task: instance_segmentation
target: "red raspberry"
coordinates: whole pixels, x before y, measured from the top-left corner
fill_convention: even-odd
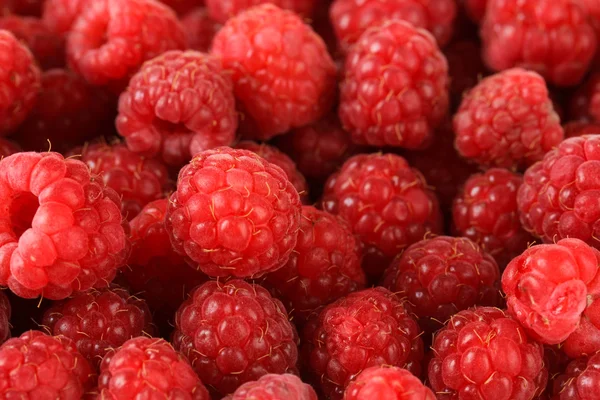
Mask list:
[[[205,3],[205,0],[157,0],[165,4],[176,12],[181,15],[185,14],[189,12],[195,8],[201,6]]]
[[[205,52],[209,50],[214,36],[221,27],[221,25],[209,17],[207,9],[204,7],[198,7],[183,16],[181,20],[185,33],[186,31],[188,47],[194,50]]]
[[[0,159],[8,156],[22,151],[19,145],[11,141],[4,138],[0,138]]]
[[[231,393],[244,383],[255,380],[266,374],[296,372],[297,354],[297,335],[281,302],[271,297],[267,290],[257,285],[253,285],[240,280],[231,280],[225,283],[210,281],[200,286],[193,292],[192,297],[181,306],[176,315],[176,329],[173,336],[174,347],[186,355],[203,382],[222,395]]]
[[[470,19],[474,22],[479,24],[484,18],[487,6],[489,0],[461,0],[461,3],[466,13]]]
[[[600,122],[600,73],[596,73],[586,80],[577,90],[570,99],[569,108],[569,117],[573,120],[577,120],[591,122]]]
[[[513,168],[529,165],[541,159],[545,153],[554,147],[563,139],[564,133],[558,116],[554,110],[544,79],[536,73],[517,68],[512,68],[484,79],[465,96],[453,120],[456,137],[456,147],[461,155],[484,166],[495,166]]]
[[[197,376],[185,358],[174,350],[168,342],[158,338],[138,337],[126,341],[119,349],[111,349],[102,361],[98,383],[98,399],[108,400],[131,399],[178,399],[211,400],[208,391]]]
[[[369,400],[378,399],[401,400],[435,400],[436,398],[433,392],[428,388],[416,377],[407,370],[395,367],[387,366],[375,366],[364,370],[349,384],[344,393],[344,400]]]
[[[379,287],[352,293],[327,306],[309,321],[303,332],[303,339],[302,355],[316,386],[320,389],[327,398],[340,399],[345,389],[358,373],[369,367],[385,365],[403,367],[418,375],[421,368],[420,364],[423,358],[423,343],[420,337],[420,329],[413,317],[408,313],[399,297],[383,288]]]
[[[457,236],[464,236],[479,244],[483,249],[494,257],[502,269],[515,257],[523,252],[534,239],[531,235],[522,228],[519,218],[517,203],[517,192],[523,181],[521,176],[508,170],[496,168],[492,168],[485,172],[472,175],[466,182],[462,190],[455,199],[452,209],[453,217],[453,229]]]
[[[488,0],[486,12],[481,29],[481,35],[483,42],[483,57],[489,68],[499,71],[514,67],[522,67],[538,72],[550,83],[560,86],[572,86],[580,82],[587,70],[594,56],[597,45],[596,35],[587,15],[577,2],[572,0],[535,0],[531,1],[511,0]]]
[[[43,8],[42,19],[45,25],[52,31],[61,35],[66,35],[71,29],[74,22],[81,13],[87,4],[92,2],[88,0],[45,0]]]
[[[448,47],[444,49],[444,54],[447,60],[450,79],[450,85],[449,89],[453,107],[458,107],[468,90],[476,86],[479,82],[488,73],[481,57],[481,51],[480,44],[471,39],[452,42]]]
[[[572,358],[588,355],[600,350],[600,287],[600,275],[598,267],[600,260],[600,252],[577,239],[562,239],[555,244],[533,246],[511,261],[502,277],[502,287],[507,297],[508,310],[527,330],[530,336],[536,340],[549,344],[562,344],[561,349]]]
[[[377,280],[393,258],[404,248],[422,239],[428,232],[441,233],[442,227],[440,210],[435,194],[427,188],[425,181],[419,172],[411,168],[405,159],[395,154],[361,154],[353,157],[346,161],[339,172],[330,177],[326,185],[322,205],[325,210],[338,215],[350,223],[353,232],[359,240],[364,250],[363,267],[368,276]]]
[[[380,25],[390,19],[407,21],[415,27],[425,29],[432,33],[441,47],[448,43],[452,35],[454,21],[457,11],[456,0],[335,0],[332,4],[330,10],[330,17],[342,49],[346,51],[359,40],[360,36],[368,29]],[[411,62],[416,61],[412,58]]]
[[[293,11],[302,17],[309,18],[312,16],[314,8],[318,6],[320,0],[205,0],[206,6],[212,18],[217,21],[223,23],[229,19],[239,14],[249,8],[263,4],[273,4],[279,8]],[[322,8],[327,5],[321,5]]]
[[[185,33],[175,14],[172,10],[156,1],[150,0],[95,0],[87,3],[73,24],[67,40],[67,55],[70,67],[92,84],[97,85],[108,86],[116,93],[121,93],[130,77],[141,67],[144,62],[172,49],[184,49],[186,45]]]
[[[596,353],[588,358],[582,358],[572,361],[564,372],[565,373],[555,378],[554,387],[554,400],[593,400],[598,398],[598,389],[600,386],[600,353]]]
[[[197,264],[199,269],[210,276],[257,277],[280,267],[286,263],[297,241],[301,206],[299,196],[282,169],[249,151],[223,147],[200,153],[180,171],[177,189],[170,198],[166,224],[173,246],[178,253],[184,254]]]
[[[282,10],[271,4],[264,4],[247,10],[228,20],[213,40],[212,53],[221,58],[226,69],[231,70],[234,84],[234,91],[241,110],[245,114],[243,120],[243,133],[247,138],[266,140],[289,129],[313,123],[329,112],[334,98],[336,83],[336,68],[321,38],[293,12]]]
[[[382,26],[368,30],[352,48],[346,58],[344,76],[341,86],[340,104],[338,112],[343,126],[350,132],[355,143],[377,146],[391,146],[415,149],[425,147],[432,138],[433,130],[442,123],[448,110],[448,67],[447,62],[431,35],[427,32],[402,21],[390,21]]]
[[[215,58],[195,51],[169,51],[143,65],[139,72],[133,76],[126,91],[121,94],[119,101],[119,115],[116,122],[117,129],[126,139],[128,147],[133,151],[149,157],[160,156],[167,165],[178,167],[186,163],[196,154],[204,150],[230,144],[234,141],[237,127],[237,117],[231,82],[224,74],[219,61]]]
[[[0,392],[1,397],[7,399],[45,399],[80,400],[88,386],[92,375],[90,366],[87,361],[76,349],[73,343],[65,337],[51,337],[39,331],[31,330],[18,337],[9,340],[0,347],[0,371],[3,377]]]
[[[565,138],[595,134],[600,134],[600,123],[593,122],[589,123],[581,121],[571,121],[563,126],[565,134]]]
[[[433,346],[433,358],[429,365],[428,372],[430,384],[440,400],[461,399],[504,400],[515,399],[533,399],[545,389],[547,377],[547,369],[544,365],[543,354],[543,346],[528,337],[518,323],[497,308],[483,307],[470,310],[461,311],[452,317],[445,327],[436,334]]]
[[[65,159],[58,153],[43,153],[25,152],[6,157],[0,161],[0,201],[4,206],[0,213],[0,284],[7,286],[20,297],[34,298],[40,295],[53,300],[66,298],[74,291],[84,291],[92,287],[105,286],[112,279],[124,260],[126,241],[120,210],[120,200],[115,192],[92,180],[87,166],[79,160]]]
[[[2,3],[10,12],[18,15],[27,16],[39,17],[41,14],[43,6],[46,0],[3,0]]]
[[[11,305],[7,296],[2,292],[0,292],[0,344],[3,343],[10,338],[11,334],[11,326],[10,322],[11,318]]]
[[[365,287],[365,275],[360,266],[360,254],[354,236],[345,222],[323,211],[318,210],[311,206],[303,206],[297,244],[288,261],[284,266],[276,271],[266,275],[265,283],[275,296],[283,301],[299,326],[303,325],[309,315],[319,307],[326,305],[352,292]]]
[[[492,257],[476,244],[467,238],[440,236],[429,239],[425,239],[410,246],[390,264],[384,275],[383,286],[402,297],[407,299],[406,308],[415,314],[421,327],[429,334],[439,329],[451,316],[460,311],[476,305],[483,306],[496,306],[501,304],[499,288],[500,274],[498,266]]]
[[[267,374],[255,381],[248,382],[240,386],[233,394],[226,397],[222,400],[246,400],[250,399],[263,400],[281,400],[285,399],[294,400],[317,400],[317,396],[313,388],[309,385],[304,383],[297,377],[291,374]]]

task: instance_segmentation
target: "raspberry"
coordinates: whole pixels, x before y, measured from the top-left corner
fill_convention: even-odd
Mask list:
[[[407,370],[395,367],[385,366],[378,366],[365,369],[349,384],[344,393],[344,400],[370,400],[374,399],[407,400],[435,400],[436,398],[432,391],[421,383],[421,381]]]
[[[517,203],[517,192],[523,181],[521,176],[508,170],[497,168],[492,168],[485,172],[472,175],[466,182],[462,190],[455,199],[452,209],[453,217],[453,227],[457,236],[464,236],[474,241],[495,258],[502,269],[515,257],[523,252],[534,239],[531,235],[522,228],[519,218]]]
[[[204,5],[205,0],[157,0],[165,4],[176,12],[181,15],[188,13],[196,7]]]
[[[565,138],[568,138],[593,134],[600,134],[600,123],[596,123],[594,122],[590,123],[579,121],[573,121],[568,123],[563,126],[565,134]]]
[[[573,358],[600,351],[600,283],[600,275],[597,270],[600,259],[600,252],[577,239],[562,239],[555,244],[534,246],[528,249],[521,255],[512,260],[502,276],[502,287],[507,297],[508,310],[527,330],[531,337],[543,343],[552,344],[562,343],[561,348],[569,356]]]
[[[555,379],[554,388],[554,395],[553,399],[558,400],[592,400],[598,397],[598,387],[600,387],[600,353],[596,353],[588,358],[583,358],[572,361],[568,366],[565,372]]]
[[[440,400],[476,398],[484,400],[511,399],[533,399],[545,389],[547,373],[543,358],[543,346],[529,338],[518,324],[501,310],[487,307],[458,312],[450,320],[445,327],[436,334],[433,346],[433,358],[429,363],[428,373],[431,386]]]
[[[429,334],[434,332],[442,326],[444,322],[457,312],[476,305],[483,306],[495,306],[501,303],[499,290],[500,272],[498,266],[492,257],[468,238],[440,236],[429,239],[425,239],[410,246],[390,264],[384,275],[383,286],[407,300],[406,307],[416,316],[421,327]]]
[[[70,31],[75,21],[89,2],[89,0],[45,0],[42,15],[42,19],[44,23],[51,31],[64,36]]]
[[[318,210],[311,206],[303,206],[297,244],[287,264],[278,270],[266,275],[265,284],[277,298],[282,300],[298,325],[303,325],[309,315],[320,306],[326,305],[352,292],[365,287],[365,276],[360,265],[360,253],[353,235],[345,222],[323,211]]]
[[[332,4],[330,10],[330,17],[342,49],[346,51],[359,40],[360,36],[369,28],[378,26],[390,19],[403,20],[418,28],[426,29],[431,32],[441,47],[448,43],[452,35],[454,21],[457,11],[456,0],[436,0],[432,1],[424,0],[335,0]]]
[[[248,382],[240,386],[233,394],[226,397],[222,400],[246,400],[250,399],[265,400],[279,400],[283,399],[298,400],[317,400],[317,396],[313,388],[309,385],[304,383],[295,375],[287,374],[275,375],[277,374],[267,374],[255,381]]]
[[[120,212],[120,200],[115,192],[92,180],[87,165],[77,160],[65,159],[58,153],[41,153],[27,152],[15,154],[0,160],[0,203],[4,205],[0,212],[0,283],[21,297],[34,298],[40,295],[53,300],[66,298],[74,291],[84,291],[93,287],[106,286],[123,262],[126,248],[126,240]]]
[[[318,6],[320,0],[205,0],[206,6],[212,18],[217,21],[222,23],[251,7],[269,3],[281,8],[293,11],[302,17],[309,18],[313,13],[314,8]]]
[[[441,215],[435,194],[427,188],[425,181],[419,172],[411,168],[405,159],[395,154],[359,154],[346,161],[339,172],[330,177],[326,185],[322,204],[324,210],[340,216],[351,224],[352,230],[362,245],[364,254],[363,267],[368,276],[376,281],[392,259],[404,248],[422,239],[428,232],[441,233]]]
[[[162,339],[142,337],[137,337],[127,341],[117,350],[111,349],[102,361],[98,383],[99,399],[156,399],[160,398],[169,399],[182,399],[209,400],[210,397],[207,390],[194,372],[185,358],[174,350],[169,343]]]
[[[544,77],[548,82],[558,86],[571,86],[579,83],[588,69],[596,50],[597,42],[594,30],[587,15],[577,2],[572,0],[536,0],[532,1],[510,0],[488,0],[486,12],[481,29],[481,35],[483,43],[483,58],[490,69],[499,71],[514,67],[521,67],[535,71]]]
[[[74,22],[67,38],[67,55],[70,67],[93,85],[109,86],[115,93],[121,93],[129,78],[141,67],[144,62],[172,49],[184,49],[186,45],[185,34],[182,27],[173,11],[160,3],[152,0],[95,0],[86,4]]]
[[[304,329],[302,355],[316,386],[320,389],[327,398],[340,399],[345,389],[355,376],[368,367],[386,365],[403,367],[418,375],[420,371],[420,364],[423,358],[423,343],[419,336],[420,329],[399,298],[386,289],[380,287],[351,293],[324,308],[320,313],[312,318]]]
[[[21,151],[22,151],[19,145],[11,141],[4,138],[0,138],[0,159]]]
[[[116,122],[117,129],[126,139],[128,147],[133,151],[149,157],[160,156],[167,165],[178,167],[186,163],[197,153],[215,147],[231,144],[234,140],[237,127],[237,116],[231,82],[224,74],[219,61],[213,57],[194,51],[170,51],[144,64],[140,71],[133,76],[126,91],[121,94],[119,101],[119,115]]]
[[[487,71],[481,57],[481,51],[480,44],[471,39],[454,42],[444,49],[444,54],[447,60],[450,79],[450,85],[449,89],[452,102],[452,106],[457,108],[460,104],[466,92],[477,85],[483,76],[487,75]]]
[[[11,305],[7,296],[2,292],[0,292],[0,344],[3,343],[10,338],[11,334],[10,324],[11,316]]]
[[[51,337],[39,331],[31,330],[18,337],[9,340],[0,347],[0,368],[3,378],[0,394],[2,398],[80,400],[90,383],[91,369],[87,361],[76,349],[73,343],[65,337]]]
[[[313,123],[329,112],[334,98],[336,83],[336,67],[328,52],[322,39],[293,12],[282,10],[271,4],[264,4],[247,10],[228,20],[222,29],[215,36],[212,46],[212,53],[221,58],[225,69],[231,70],[234,84],[234,90],[240,109],[244,114],[242,129],[246,138],[265,140],[294,128]]]
[[[600,122],[600,73],[596,73],[586,80],[577,90],[570,99],[569,110],[569,115],[571,119],[575,120],[591,122]]]
[[[221,27],[221,25],[209,17],[207,9],[203,7],[198,7],[183,16],[181,22],[186,33],[187,37],[188,47],[194,50],[205,52],[209,50],[214,36]]]
[[[167,215],[166,225],[173,245],[176,251],[189,257],[202,271],[210,276],[257,277],[285,265],[296,243],[301,209],[299,196],[282,169],[249,151],[224,147],[200,153],[180,171],[176,192],[171,195]]]
[[[513,68],[484,79],[465,96],[453,120],[456,137],[455,145],[461,155],[484,166],[493,166],[513,168],[529,165],[541,159],[545,153],[554,147],[563,139],[564,133],[558,116],[553,108],[544,79],[536,73],[517,68]]]
[[[23,122],[33,107],[40,88],[40,72],[30,51],[8,31],[0,29],[0,58],[3,62],[0,71],[0,105],[0,135],[4,136],[12,131]]]
[[[225,283],[210,281],[200,286],[193,292],[192,297],[181,306],[176,315],[176,329],[173,336],[174,347],[186,355],[202,381],[216,390],[219,394],[224,395],[234,392],[243,383],[255,380],[266,374],[296,372],[297,352],[297,335],[281,302],[271,297],[266,289],[240,280],[231,280]]]
[[[424,147],[431,141],[434,129],[441,124],[448,110],[448,67],[447,62],[432,36],[427,32],[402,21],[390,21],[382,26],[368,30],[352,48],[346,58],[344,76],[341,86],[340,103],[338,113],[343,126],[350,132],[355,143],[377,146],[390,146],[414,149]]]

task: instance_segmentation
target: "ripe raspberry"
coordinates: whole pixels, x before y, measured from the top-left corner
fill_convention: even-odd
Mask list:
[[[248,382],[240,386],[233,394],[226,397],[222,400],[246,400],[250,399],[265,400],[280,400],[284,399],[295,400],[318,400],[317,396],[313,388],[309,385],[304,383],[297,377],[291,374],[267,374],[255,381]]]
[[[302,356],[315,384],[328,398],[340,400],[345,389],[355,376],[368,367],[386,365],[404,367],[418,376],[423,358],[423,343],[419,335],[420,328],[405,308],[399,297],[383,288],[378,287],[352,293],[327,306],[309,321],[303,332]]]
[[[430,142],[435,128],[442,123],[448,109],[448,67],[447,62],[431,35],[427,32],[402,21],[390,21],[382,26],[368,30],[350,51],[346,59],[344,77],[341,86],[340,104],[338,112],[343,126],[350,132],[355,143],[377,146],[393,146],[413,149],[425,147]]]
[[[205,1],[203,0],[157,0],[165,4],[168,6],[180,15],[186,14],[195,8],[203,5]]]
[[[53,300],[66,298],[74,291],[84,291],[93,287],[106,286],[124,261],[126,241],[120,210],[120,200],[115,192],[92,180],[87,166],[79,160],[65,159],[58,153],[43,153],[25,152],[6,157],[0,161],[0,203],[4,205],[0,212],[0,283],[21,297],[34,298],[40,295]]]
[[[600,386],[600,353],[596,353],[588,358],[582,358],[572,361],[568,366],[564,373],[555,378],[554,387],[554,400],[593,400],[598,397],[598,389]]]
[[[586,80],[577,90],[570,99],[569,108],[569,117],[573,120],[592,122],[600,122],[600,73],[596,73]]]
[[[103,400],[134,399],[178,399],[211,400],[208,392],[185,358],[174,350],[168,342],[158,338],[138,337],[126,341],[119,349],[111,349],[102,361],[98,383],[98,398]]]
[[[594,30],[587,15],[577,2],[572,0],[538,0],[532,1],[510,0],[488,0],[486,11],[481,30],[483,45],[483,58],[490,69],[499,71],[515,67],[521,67],[535,71],[544,77],[548,82],[558,86],[571,86],[579,83],[588,69],[597,47],[597,41]]]
[[[164,162],[171,166],[178,167],[186,163],[196,154],[204,150],[231,144],[234,140],[237,127],[237,117],[231,83],[224,73],[218,60],[205,54],[193,51],[169,51],[143,65],[139,72],[133,76],[126,91],[121,94],[119,101],[119,115],[116,122],[117,130],[126,139],[128,147],[133,151],[149,157],[160,156]]]
[[[579,121],[571,121],[563,126],[565,134],[565,138],[595,134],[600,134],[600,123],[594,122],[590,123]]]
[[[543,343],[552,344],[562,343],[561,348],[568,355],[573,358],[600,351],[600,283],[600,275],[598,267],[600,260],[600,252],[577,239],[562,239],[555,244],[533,246],[511,261],[502,277],[502,287],[507,297],[508,310],[525,328],[531,337]]]
[[[407,370],[395,367],[385,366],[375,366],[362,371],[348,386],[345,390],[344,395],[344,400],[367,400],[378,399],[401,400],[435,400],[436,398],[433,392],[428,388],[416,377]]]
[[[467,181],[461,191],[455,199],[452,209],[453,217],[453,230],[457,236],[465,236],[480,245],[483,249],[494,257],[502,269],[515,257],[523,252],[534,239],[531,235],[522,228],[519,218],[517,203],[517,192],[523,181],[521,176],[506,169],[492,168],[485,172],[472,175]]]
[[[93,85],[109,86],[115,93],[121,93],[126,86],[129,79],[145,62],[169,50],[176,49],[184,49],[186,45],[185,33],[175,14],[172,10],[156,1],[150,0],[95,0],[86,4],[74,22],[67,40],[67,55],[70,67]]]
[[[11,141],[4,138],[0,138],[0,159],[1,159],[8,156],[18,152],[21,152],[22,150],[19,145]]]
[[[198,7],[183,16],[181,20],[184,30],[187,36],[188,47],[193,50],[207,52],[210,48],[214,36],[221,27],[221,25],[209,17],[207,9],[204,7]]]
[[[446,326],[436,334],[433,346],[433,358],[429,365],[428,372],[430,384],[440,400],[461,399],[480,399],[484,400],[513,399],[533,399],[545,389],[547,378],[547,369],[544,365],[543,354],[543,346],[528,337],[518,323],[497,308],[483,307],[470,310],[461,311],[452,317]]]
[[[176,251],[189,257],[202,271],[210,276],[258,277],[285,264],[296,244],[301,208],[299,196],[281,168],[246,150],[222,147],[200,153],[180,171],[177,189],[170,198],[166,224],[172,243]]]
[[[453,41],[448,47],[444,49],[444,54],[447,60],[450,79],[450,85],[449,89],[453,108],[458,108],[466,92],[477,85],[482,78],[487,75],[487,71],[481,57],[481,51],[480,44],[472,39]]]
[[[318,6],[320,0],[205,0],[206,6],[212,18],[217,21],[223,23],[229,19],[239,14],[249,8],[263,4],[271,3],[282,9],[290,10],[302,17],[309,18],[312,16],[314,8]],[[325,5],[320,6],[325,8]]]
[[[192,297],[181,306],[176,315],[176,329],[173,336],[174,347],[186,355],[202,381],[216,390],[219,394],[224,395],[234,392],[243,383],[255,380],[268,373],[296,373],[297,351],[297,335],[281,302],[271,297],[267,290],[257,285],[253,285],[240,280],[231,280],[225,283],[210,281],[200,286],[193,292]]]
[[[0,344],[4,343],[7,340],[11,337],[10,321],[11,319],[11,305],[7,296],[2,292],[0,292]]]
[[[266,275],[265,284],[277,298],[283,301],[298,326],[303,325],[309,315],[319,307],[326,305],[351,292],[365,287],[365,275],[360,266],[360,253],[353,235],[345,222],[323,211],[318,210],[311,206],[303,206],[297,244],[288,261],[282,268]]]
[[[3,377],[0,397],[7,399],[11,398],[20,399],[45,399],[80,400],[90,383],[91,369],[87,361],[76,349],[73,343],[65,337],[51,337],[39,331],[31,330],[18,337],[9,340],[0,347],[0,371]]]
[[[265,140],[296,127],[307,125],[316,121],[329,112],[334,98],[336,83],[336,68],[321,38],[293,12],[282,10],[271,4],[264,4],[247,10],[228,20],[213,40],[212,53],[221,58],[225,69],[231,70],[234,84],[234,91],[243,115],[243,133],[247,138]]]
[[[428,189],[424,180],[420,173],[409,166],[405,159],[395,154],[361,154],[353,157],[346,161],[339,172],[330,177],[326,185],[322,204],[324,210],[340,216],[350,223],[353,232],[359,240],[363,248],[363,267],[368,276],[377,281],[391,260],[404,248],[422,239],[428,232],[441,233],[442,228],[441,217],[437,199],[434,193]]]
[[[42,20],[49,29],[57,34],[64,36],[70,31],[75,21],[89,2],[89,0],[45,0],[43,5]]]

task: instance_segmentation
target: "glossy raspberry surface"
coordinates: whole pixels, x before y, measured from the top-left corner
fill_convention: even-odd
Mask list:
[[[181,22],[187,37],[189,49],[205,52],[209,50],[213,38],[217,31],[221,28],[221,24],[215,21],[209,16],[208,11],[205,7],[197,7],[187,13],[181,18]]]
[[[382,367],[371,367],[364,370],[349,384],[344,393],[344,400],[362,400],[379,399],[402,400],[435,400],[435,394],[428,388],[416,377],[406,370],[398,367],[380,366]]]
[[[205,0],[206,6],[210,14],[213,19],[222,23],[234,16],[251,7],[263,4],[273,4],[279,8],[292,11],[304,18],[310,18],[313,12],[316,7],[323,7],[326,5],[320,4],[320,0]]]
[[[554,395],[553,400],[592,400],[598,396],[598,388],[600,385],[600,352],[591,356],[574,360],[569,364],[563,374],[559,375],[555,379],[553,390]]]
[[[301,381],[297,376],[290,374],[267,374],[255,381],[248,382],[239,387],[233,394],[224,398],[223,400],[245,400],[249,399],[266,400],[293,399],[296,400],[317,400],[317,395],[311,386]]]

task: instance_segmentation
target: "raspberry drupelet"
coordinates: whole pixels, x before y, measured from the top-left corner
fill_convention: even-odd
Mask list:
[[[228,20],[213,40],[211,53],[221,58],[224,68],[231,72],[238,106],[243,115],[240,122],[243,136],[249,139],[267,140],[288,130],[315,122],[330,111],[336,91],[336,67],[328,52],[323,40],[297,15],[290,11],[283,10],[272,4],[264,4],[247,10]]]
[[[204,7],[198,7],[184,15],[181,19],[182,24],[187,36],[188,48],[194,50],[204,52],[209,51],[212,40],[214,36],[221,27],[221,24],[213,20],[208,14],[208,10]]]
[[[577,239],[563,239],[554,244],[550,244],[533,246],[511,261],[502,276],[502,288],[506,295],[508,310],[525,328],[532,338],[546,344],[561,344],[561,348],[569,357],[574,358],[592,354],[600,350],[600,275],[598,266],[600,262],[600,252]]]
[[[344,394],[344,400],[367,400],[378,399],[401,400],[435,400],[436,398],[433,392],[428,388],[416,377],[406,370],[398,367],[382,366],[377,366],[364,369],[346,388]]]
[[[255,381],[248,382],[242,385],[232,394],[222,400],[246,400],[250,399],[265,400],[281,400],[285,399],[292,400],[318,400],[317,394],[311,386],[301,381],[297,376],[290,374],[267,374]]]
[[[313,316],[304,328],[301,352],[308,374],[325,397],[332,399],[341,399],[345,388],[360,372],[369,367],[387,365],[406,368],[417,376],[420,372],[424,352],[418,324],[405,308],[400,298],[386,289],[379,287],[352,293],[326,306],[320,313]]]
[[[203,383],[222,396],[233,392],[244,383],[255,380],[266,374],[297,373],[297,334],[282,303],[272,297],[263,287],[238,280],[231,280],[227,282],[211,281],[198,287],[191,296],[179,309],[176,316],[176,329],[173,335],[173,343],[176,349],[186,355]]]
[[[588,357],[581,358],[571,361],[564,372],[555,378],[553,388],[554,400],[593,400],[598,397],[598,389],[600,386],[600,352]]]
[[[0,211],[0,283],[21,297],[34,298],[40,295],[53,300],[66,298],[74,291],[84,291],[94,287],[106,286],[125,261],[126,239],[120,209],[120,199],[114,191],[92,180],[87,166],[79,160],[65,159],[58,153],[23,152],[6,157],[0,161],[0,202],[3,206]]]
[[[529,339],[522,327],[498,308],[483,307],[459,312],[452,317],[445,327],[437,333],[432,347],[433,356],[428,369],[429,381],[439,400],[464,399],[500,400],[537,398],[546,387],[548,371],[544,364],[542,345],[533,340]]]
[[[434,129],[442,123],[447,114],[449,105],[448,92],[449,79],[447,62],[432,36],[426,31],[419,29],[404,21],[392,20],[379,27],[368,30],[352,48],[346,57],[343,78],[340,88],[340,104],[338,113],[344,128],[350,132],[355,143],[376,146],[388,146],[415,149],[426,147],[432,139]]]
[[[296,244],[301,210],[299,195],[281,168],[268,162],[251,151],[222,147],[200,153],[180,171],[176,191],[170,197],[166,226],[175,250],[197,264],[199,269],[210,276],[256,277],[281,267],[288,259]]]
[[[90,0],[45,0],[43,5],[42,20],[45,25],[53,32],[62,36],[66,36],[71,29],[75,20],[88,4]]]
[[[464,157],[481,165],[511,168],[525,167],[541,159],[544,154],[560,143],[564,136],[559,117],[554,110],[544,79],[537,73],[518,68],[513,68],[483,79],[464,97],[459,109],[452,119],[456,136],[455,145],[459,153]]]
[[[7,295],[0,291],[0,344],[4,343],[7,340],[11,337],[11,327],[10,323],[12,311],[11,305]]]
[[[119,349],[111,349],[104,358],[100,367],[100,374],[98,378],[98,399],[107,400],[136,399],[152,399],[211,400],[208,391],[197,376],[185,358],[173,349],[169,343],[160,338],[137,337],[126,341]]]
[[[270,3],[280,8],[292,11],[304,18],[311,18],[313,11],[316,7],[327,7],[318,0],[205,0],[206,6],[212,18],[220,23],[224,23],[229,19],[249,8],[263,4]]]

